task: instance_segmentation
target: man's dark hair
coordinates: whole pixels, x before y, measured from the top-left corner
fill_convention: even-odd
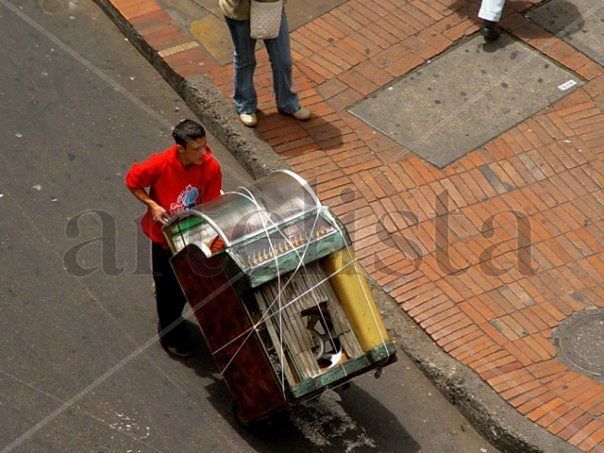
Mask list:
[[[185,119],[178,123],[173,129],[172,136],[176,143],[184,147],[187,143],[197,139],[205,137],[206,133],[204,129],[200,124],[195,121],[189,119]]]

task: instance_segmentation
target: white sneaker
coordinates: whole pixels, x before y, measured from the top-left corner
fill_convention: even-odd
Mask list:
[[[292,114],[292,116],[296,119],[300,121],[305,121],[309,119],[310,119],[311,115],[310,111],[304,107],[300,107],[297,111]]]
[[[254,127],[257,123],[257,115],[254,113],[250,114],[246,114],[244,113],[239,115],[241,121],[245,126],[250,127]]]

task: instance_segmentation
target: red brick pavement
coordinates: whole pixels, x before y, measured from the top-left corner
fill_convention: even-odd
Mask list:
[[[347,223],[361,264],[401,306],[446,352],[474,370],[521,414],[556,435],[585,451],[604,451],[604,387],[598,382],[571,370],[557,360],[551,330],[573,313],[604,305],[602,295],[603,205],[601,157],[604,151],[604,69],[588,57],[526,19],[521,13],[541,0],[513,1],[509,5],[502,23],[509,33],[586,79],[586,85],[442,170],[429,164],[348,113],[345,108],[450,48],[455,42],[477,31],[476,2],[461,0],[351,0],[292,32],[295,86],[304,104],[314,112],[314,118],[302,124],[275,112],[270,67],[265,51],[259,51],[256,81],[262,112],[257,130],[295,170],[312,182],[323,201]],[[113,4],[180,77],[205,74],[229,97],[231,92],[232,67],[220,67],[170,17],[155,0],[112,0]]]

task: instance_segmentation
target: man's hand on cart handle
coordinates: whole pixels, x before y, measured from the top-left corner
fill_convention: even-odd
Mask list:
[[[170,219],[170,217],[166,210],[161,206],[157,204],[154,204],[151,208],[151,213],[154,221],[159,222],[163,224],[167,223]]]
[[[130,189],[131,193],[138,199],[149,207],[152,217],[155,222],[160,222],[163,224],[170,220],[170,216],[167,211],[150,197],[147,192],[143,189]]]

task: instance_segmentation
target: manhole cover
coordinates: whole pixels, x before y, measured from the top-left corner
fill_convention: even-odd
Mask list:
[[[448,52],[352,108],[351,112],[378,130],[433,164],[442,167],[498,136],[510,128],[551,104],[582,84],[581,80],[531,48],[504,33],[496,43],[485,44],[481,36],[477,36],[457,46]]]
[[[561,323],[554,332],[554,342],[559,352],[559,359],[570,367],[589,376],[604,381],[604,309],[595,309],[573,315]]]

